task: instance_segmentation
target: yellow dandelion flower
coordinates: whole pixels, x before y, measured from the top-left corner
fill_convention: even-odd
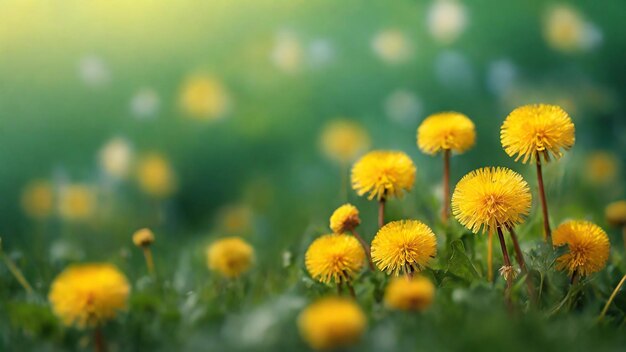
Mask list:
[[[452,198],[452,211],[457,220],[463,225],[475,233],[500,226],[514,226],[522,222],[529,211],[531,204],[531,193],[528,185],[521,175],[509,169],[500,167],[496,168],[491,167],[475,170],[464,176],[456,186]]]
[[[180,104],[184,112],[190,117],[201,120],[215,120],[225,116],[230,108],[230,99],[226,90],[220,81],[213,77],[200,75],[196,75],[188,78],[184,83],[180,95]]]
[[[334,233],[341,234],[346,232],[350,232],[358,226],[361,222],[358,209],[354,206],[350,204],[344,204],[338,208],[334,211],[330,218],[330,227]]]
[[[298,317],[298,327],[301,335],[306,342],[314,349],[330,349],[346,347],[357,342],[365,331],[367,324],[367,320],[365,315],[361,309],[354,301],[338,297],[329,297],[321,299],[305,308]]]
[[[551,8],[544,20],[543,34],[545,39],[550,46],[555,49],[566,53],[591,49],[598,45],[602,40],[602,34],[598,28],[592,23],[587,21],[578,11],[571,7],[566,5],[559,5]]]
[[[609,204],[605,210],[605,216],[606,220],[611,226],[620,227],[626,225],[626,200],[621,200]]]
[[[305,263],[307,270],[312,277],[317,280],[324,283],[331,283],[333,280],[335,283],[348,282],[360,271],[364,263],[365,257],[365,253],[361,245],[355,237],[349,235],[339,234],[322,235],[311,243],[305,254]]]
[[[368,153],[355,163],[352,169],[351,176],[352,187],[356,190],[360,197],[369,192],[368,199],[375,199],[379,200],[394,196],[397,197],[402,196],[404,191],[410,191],[413,186],[415,178],[416,168],[413,162],[405,153],[397,151],[373,151]]]
[[[157,198],[164,198],[169,196],[176,190],[176,185],[175,176],[168,160],[164,156],[154,153],[144,156],[139,162],[137,168],[137,179],[140,189],[150,196]]]
[[[604,268],[609,257],[610,245],[607,234],[599,226],[587,221],[570,221],[560,225],[552,234],[553,246],[560,246],[567,245],[569,252],[557,258],[557,269],[562,270],[567,270],[570,275],[576,274],[584,276],[600,271]]]
[[[94,214],[97,202],[95,193],[92,187],[81,184],[72,184],[62,188],[59,194],[59,201],[58,210],[61,217],[66,220],[71,221],[79,221],[86,220]]]
[[[326,124],[320,136],[320,147],[324,154],[330,159],[343,164],[350,162],[369,147],[370,143],[370,139],[368,133],[361,125],[356,122],[344,119],[336,119]]]
[[[231,278],[237,277],[248,271],[252,264],[254,256],[254,248],[240,237],[233,236],[224,238],[216,241],[207,248],[207,263],[210,270],[216,271],[226,277]]]
[[[54,279],[48,298],[52,306],[53,312],[68,326],[73,325],[82,328],[95,326],[115,317],[118,311],[125,309],[130,290],[129,284],[125,276],[115,266],[108,264],[83,264],[68,267]]]
[[[501,128],[501,143],[506,153],[517,161],[522,158],[523,164],[542,156],[546,162],[550,160],[550,155],[557,159],[563,155],[562,150],[569,150],[575,143],[575,128],[568,114],[560,106],[541,104],[518,107],[508,115]]]
[[[430,228],[422,222],[415,220],[402,220],[388,223],[379,230],[372,242],[371,251],[372,259],[380,270],[390,274],[400,275],[401,272],[408,274],[421,271],[436,254],[437,250],[436,236]]]
[[[421,151],[427,154],[435,154],[442,150],[450,150],[459,153],[463,153],[474,145],[476,136],[474,123],[465,115],[457,112],[443,112],[431,115],[424,120],[420,125],[417,131],[417,144]]]
[[[250,232],[253,226],[253,210],[247,205],[241,204],[232,205],[226,206],[219,211],[218,216],[218,224],[221,230],[228,234],[242,234]]]
[[[418,276],[411,279],[407,277],[397,277],[392,279],[385,290],[384,301],[387,306],[393,309],[402,310],[413,310],[422,311],[428,308],[432,303],[434,298],[435,288],[432,282],[428,279],[422,276]]]
[[[134,233],[132,237],[133,243],[138,247],[148,247],[154,242],[155,238],[153,233],[150,229],[146,228],[142,228]]]
[[[26,186],[21,195],[21,204],[25,213],[32,218],[41,219],[45,218],[51,215],[54,204],[54,197],[51,184],[47,181],[42,180],[38,180],[32,182]]]
[[[584,173],[585,178],[595,185],[604,185],[613,182],[617,177],[620,163],[615,154],[609,152],[599,151],[595,151],[587,156],[585,160]]]

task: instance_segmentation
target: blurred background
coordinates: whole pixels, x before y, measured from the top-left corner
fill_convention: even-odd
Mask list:
[[[280,1],[276,0],[148,1],[66,1],[0,0],[0,231],[5,249],[18,261],[30,257],[50,259],[53,268],[22,262],[37,286],[45,289],[52,275],[70,261],[121,260],[132,256],[130,234],[145,225],[156,230],[156,261],[179,260],[181,246],[200,253],[211,238],[232,234],[244,236],[255,246],[260,267],[280,267],[314,235],[327,231],[327,220],[333,209],[347,200],[358,205],[364,217],[364,236],[371,239],[376,227],[374,202],[359,199],[347,185],[351,163],[363,152],[373,149],[400,149],[409,154],[419,168],[415,189],[402,200],[390,202],[390,218],[414,217],[436,222],[440,193],[441,160],[421,154],[416,147],[416,127],[429,114],[450,109],[467,114],[477,125],[477,144],[470,152],[452,158],[452,185],[467,172],[486,165],[508,166],[522,173],[533,186],[535,179],[533,167],[516,163],[503,152],[499,140],[500,125],[509,112],[518,105],[543,102],[561,105],[572,117],[576,126],[576,146],[561,160],[547,166],[546,179],[554,223],[569,217],[588,218],[604,226],[603,209],[608,202],[624,197],[626,123],[623,100],[626,92],[624,17],[626,3],[620,0],[596,2],[568,1]],[[521,233],[524,238],[540,238],[540,219],[534,218]],[[13,279],[3,271],[5,283]]]

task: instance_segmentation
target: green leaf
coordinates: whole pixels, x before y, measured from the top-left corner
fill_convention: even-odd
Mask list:
[[[481,277],[481,276],[472,263],[466,253],[464,245],[461,240],[455,240],[450,243],[451,253],[452,253],[448,261],[448,265],[446,269],[446,276],[451,274],[470,282]]]

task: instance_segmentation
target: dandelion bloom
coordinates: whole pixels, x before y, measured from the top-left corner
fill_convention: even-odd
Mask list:
[[[337,119],[327,123],[322,132],[320,138],[320,148],[328,158],[340,163],[347,163],[351,161],[368,148],[370,144],[370,139],[366,130],[359,124],[353,121],[342,119]]]
[[[553,246],[559,246],[568,245],[569,252],[557,258],[557,269],[562,270],[567,270],[571,275],[575,273],[584,276],[597,272],[604,268],[609,257],[610,243],[607,235],[599,226],[587,221],[570,221],[560,225],[552,234]]]
[[[393,309],[404,310],[413,310],[422,311],[431,306],[434,296],[435,288],[432,282],[428,279],[422,276],[418,276],[411,279],[404,277],[397,277],[392,279],[385,290],[384,301],[387,306]]]
[[[344,204],[338,208],[334,211],[330,218],[330,227],[335,234],[340,234],[354,230],[361,222],[358,209],[354,206],[350,204]]]
[[[74,325],[80,328],[93,327],[115,317],[118,311],[125,309],[130,290],[129,284],[125,276],[115,266],[108,264],[84,264],[71,266],[66,269],[54,279],[48,298],[52,306],[52,310],[67,325]]]
[[[230,108],[230,99],[226,90],[221,82],[213,77],[197,75],[189,78],[184,82],[180,95],[180,104],[184,112],[190,117],[201,120],[215,120],[225,116]]]
[[[475,233],[500,226],[514,226],[522,222],[524,216],[528,214],[531,204],[531,193],[528,185],[521,175],[509,169],[500,167],[496,168],[491,167],[475,170],[464,176],[457,184],[452,197],[452,211],[457,220],[463,225]]]
[[[364,332],[367,324],[367,320],[365,315],[359,306],[352,300],[336,297],[329,297],[321,299],[305,308],[298,317],[298,326],[301,335],[310,346],[315,349],[331,349],[349,346],[357,342]]]
[[[133,243],[138,247],[148,247],[154,242],[155,238],[153,233],[150,229],[146,228],[142,228],[134,233],[132,237]]]
[[[72,184],[62,188],[59,195],[59,204],[58,208],[60,216],[64,219],[70,221],[79,221],[84,220],[90,217],[94,214],[96,207],[96,194],[91,186],[80,184]]]
[[[242,234],[250,232],[253,226],[254,215],[252,209],[247,205],[243,204],[227,205],[221,209],[218,214],[218,223],[221,230],[229,234]]]
[[[166,158],[159,154],[154,153],[144,156],[139,162],[137,168],[137,180],[142,191],[151,196],[157,198],[164,198],[169,196],[176,190],[176,183],[174,174],[170,164]]]
[[[361,245],[355,237],[343,234],[330,234],[321,236],[311,243],[305,254],[305,263],[307,270],[312,277],[317,280],[324,283],[338,283],[350,281],[361,269],[364,263],[365,257],[365,253]]]
[[[402,220],[388,223],[379,230],[372,242],[371,253],[372,259],[379,269],[390,274],[399,275],[402,271],[406,274],[421,271],[436,254],[436,236],[428,226],[417,220]]]
[[[39,180],[31,183],[22,191],[21,202],[22,207],[25,213],[32,218],[41,219],[45,218],[51,215],[54,204],[54,197],[51,184],[47,181]]]
[[[609,204],[605,210],[605,217],[607,222],[612,226],[618,227],[626,225],[626,200],[621,200]]]
[[[596,151],[591,153],[586,157],[583,168],[585,178],[591,183],[595,185],[605,185],[615,181],[619,173],[620,165],[618,157],[614,153],[603,151]]]
[[[210,270],[216,271],[226,277],[231,278],[238,277],[249,269],[252,265],[254,254],[254,249],[240,237],[233,236],[224,238],[216,241],[207,248],[207,263]]]
[[[413,186],[415,178],[416,168],[413,162],[405,153],[396,151],[373,151],[368,153],[356,162],[352,169],[351,178],[352,187],[356,190],[360,197],[369,192],[368,199],[371,200],[375,198],[379,200],[394,196],[398,197],[402,195],[404,191],[410,191]]]
[[[563,155],[562,150],[569,150],[575,143],[575,128],[568,114],[560,106],[541,104],[518,107],[509,114],[501,128],[501,143],[506,153],[517,161],[522,158],[522,162],[526,163],[530,160],[536,160],[537,156],[542,156],[546,162],[550,160],[550,155],[557,159]]]
[[[459,153],[463,153],[474,145],[476,136],[474,123],[465,115],[457,112],[444,112],[431,115],[422,122],[417,131],[417,144],[421,151],[427,154],[435,154],[442,150],[450,150]]]

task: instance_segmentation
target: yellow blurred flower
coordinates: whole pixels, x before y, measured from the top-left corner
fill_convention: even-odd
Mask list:
[[[218,218],[219,228],[226,233],[231,234],[245,234],[251,231],[253,226],[253,212],[251,208],[244,204],[237,204],[233,205],[230,205],[223,208],[218,212]]]
[[[402,310],[413,310],[422,311],[428,308],[432,303],[434,298],[435,288],[432,282],[428,279],[422,276],[418,276],[411,279],[407,277],[394,277],[387,286],[384,297],[385,305],[393,309]]]
[[[181,107],[186,114],[191,117],[200,120],[215,120],[223,117],[228,113],[231,104],[229,96],[226,89],[220,81],[214,77],[201,75],[195,75],[186,79],[181,89],[180,98],[180,103]]]
[[[401,197],[404,191],[411,191],[415,178],[416,168],[411,159],[405,153],[397,151],[373,151],[368,153],[355,163],[352,169],[351,176],[351,181],[353,189],[357,192],[360,197],[369,192],[368,199],[375,199],[379,200],[391,197]]]
[[[154,153],[145,156],[139,160],[137,167],[137,179],[141,190],[151,196],[158,198],[165,198],[171,195],[176,190],[176,183],[175,176],[168,160],[164,156]]]
[[[531,204],[531,193],[528,185],[521,175],[509,169],[497,167],[477,169],[464,176],[457,184],[452,197],[452,211],[457,220],[467,228],[476,233],[501,226],[514,226],[522,222],[529,212]]]
[[[118,137],[111,140],[101,149],[99,156],[99,162],[101,167],[105,173],[113,177],[119,178],[123,178],[128,175],[133,156],[132,149],[127,140]]]
[[[453,0],[440,0],[433,2],[428,11],[427,23],[430,34],[438,41],[446,44],[455,41],[463,31],[467,25],[467,12],[464,6],[458,2]]]
[[[608,184],[614,181],[617,177],[620,163],[616,155],[610,152],[600,151],[596,151],[589,154],[585,159],[584,174],[585,178],[589,180],[592,183],[598,185]]]
[[[48,298],[52,306],[53,312],[67,325],[74,325],[79,328],[92,327],[99,325],[115,317],[118,311],[125,309],[130,290],[129,284],[125,276],[115,266],[108,264],[82,264],[68,267],[54,279]]]
[[[402,31],[395,29],[386,29],[376,34],[372,41],[372,48],[377,55],[384,61],[391,64],[396,64],[404,62],[411,57],[412,46]]]
[[[207,263],[210,270],[215,271],[228,278],[234,278],[239,276],[249,270],[252,265],[254,257],[254,248],[240,237],[233,236],[220,239],[212,243],[207,249]]]
[[[142,228],[134,233],[132,237],[133,243],[138,247],[148,247],[154,242],[155,238],[153,233],[150,229],[146,228]]]
[[[53,210],[54,202],[54,196],[52,186],[48,181],[42,180],[36,180],[28,184],[22,192],[21,199],[21,204],[24,211],[30,217],[38,219],[42,219],[50,216]]]
[[[420,271],[435,257],[437,250],[436,236],[430,228],[422,222],[415,220],[402,220],[390,222],[383,226],[378,232],[372,242],[371,251],[372,260],[381,271],[398,276],[402,273],[407,274]]]
[[[560,225],[552,234],[553,246],[559,246],[568,245],[569,252],[557,258],[557,269],[562,270],[567,270],[570,275],[577,273],[578,275],[585,276],[602,270],[605,266],[609,256],[610,246],[609,240],[607,234],[599,226],[587,221],[570,221]]]
[[[59,203],[58,207],[59,215],[64,219],[70,221],[80,221],[85,220],[94,215],[97,205],[97,197],[92,187],[84,184],[70,184],[61,188],[59,194]]]
[[[575,128],[568,114],[560,106],[541,104],[518,107],[510,113],[502,125],[501,130],[501,143],[506,153],[517,161],[523,157],[522,163],[532,160],[536,160],[537,155],[542,156],[545,161],[549,161],[551,155],[558,160],[562,155],[562,150],[569,150],[575,143]]]
[[[626,225],[626,200],[621,200],[608,204],[605,210],[605,216],[606,220],[611,226],[620,227]]]
[[[338,284],[342,282],[349,282],[361,269],[364,263],[365,257],[365,253],[360,243],[354,236],[342,234],[331,234],[322,236],[313,241],[307,250],[305,256],[305,262],[307,270],[312,277],[317,280],[324,283],[329,283],[334,282]]]
[[[359,225],[361,221],[359,217],[359,213],[358,209],[354,206],[350,204],[344,204],[338,208],[334,211],[330,218],[330,227],[333,232],[337,234],[341,234],[346,232],[350,232],[354,229]]]
[[[296,73],[301,67],[303,59],[303,51],[300,42],[294,33],[287,31],[282,31],[277,34],[275,43],[271,54],[271,58],[276,67],[285,72],[290,73]]]
[[[602,39],[602,34],[594,25],[586,21],[577,10],[567,5],[559,5],[554,7],[548,12],[544,22],[544,26],[543,31],[545,39],[550,46],[555,49],[564,52],[571,52],[590,49],[600,43]]]
[[[314,349],[330,349],[346,347],[356,343],[364,333],[367,325],[367,318],[361,309],[354,301],[338,297],[330,297],[321,299],[305,308],[298,317],[298,325],[300,333],[304,340]]]
[[[359,124],[353,121],[341,119],[337,119],[326,124],[320,136],[320,148],[329,159],[342,163],[347,163],[351,161],[368,148],[370,144],[370,139],[366,130]]]
[[[466,115],[455,112],[443,112],[431,115],[424,120],[420,125],[417,131],[417,144],[421,151],[427,154],[435,154],[442,150],[451,150],[457,153],[463,153],[474,145],[476,136],[474,124]]]

